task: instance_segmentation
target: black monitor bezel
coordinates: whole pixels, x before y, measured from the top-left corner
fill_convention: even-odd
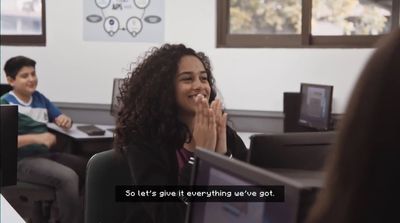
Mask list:
[[[1,120],[0,125],[1,132],[0,141],[0,178],[0,186],[3,187],[4,186],[15,185],[17,181],[17,152],[18,148],[17,144],[18,130],[18,105],[1,104],[0,107],[1,112],[0,117]]]
[[[301,83],[300,86],[300,101],[299,116],[298,125],[300,126],[307,127],[307,128],[319,131],[327,131],[332,130],[332,115],[333,93],[333,86],[331,85],[327,85],[308,83]],[[328,109],[328,114],[326,119],[325,119],[324,123],[320,124],[318,122],[318,124],[307,122],[305,123],[301,121],[304,117],[303,109],[304,103],[302,102],[306,99],[305,90],[305,89],[309,87],[313,87],[320,88],[324,89],[327,93],[329,102],[327,104],[328,106],[327,111]]]

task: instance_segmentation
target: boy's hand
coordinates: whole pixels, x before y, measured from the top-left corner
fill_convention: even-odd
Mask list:
[[[70,129],[72,126],[72,119],[69,117],[63,114],[60,115],[56,118],[54,122],[55,122],[55,124],[62,128],[66,129]]]
[[[42,144],[49,148],[51,148],[56,143],[56,139],[55,135],[54,135],[50,133],[46,132],[47,133],[36,134],[38,135],[34,137],[37,137],[37,144]]]

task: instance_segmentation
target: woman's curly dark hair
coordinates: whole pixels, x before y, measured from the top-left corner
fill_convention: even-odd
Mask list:
[[[211,88],[210,102],[214,100],[216,96],[215,81],[211,69],[211,65],[209,59],[204,53],[195,51],[182,44],[165,44],[159,48],[153,48],[147,52],[145,57],[137,62],[137,66],[125,80],[120,89],[121,95],[118,99],[121,107],[118,113],[116,124],[115,148],[122,152],[130,142],[138,140],[139,141],[160,143],[160,145],[167,145],[168,148],[175,149],[181,148],[186,141],[190,141],[192,136],[188,126],[178,119],[178,107],[175,95],[175,80],[178,69],[178,65],[180,60],[183,56],[190,55],[196,56],[203,64],[207,73],[207,77]]]

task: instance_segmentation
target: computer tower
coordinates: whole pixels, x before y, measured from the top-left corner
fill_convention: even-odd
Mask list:
[[[284,111],[284,132],[306,132],[317,131],[315,130],[301,126],[298,124],[300,113],[301,98],[301,94],[298,92],[284,92],[283,105],[284,103],[283,113]]]

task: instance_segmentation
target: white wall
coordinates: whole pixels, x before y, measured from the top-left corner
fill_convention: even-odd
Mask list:
[[[209,55],[214,67],[214,71],[219,89],[222,93],[227,109],[282,111],[283,105],[283,91],[299,91],[300,82],[307,82],[334,85],[334,98],[333,113],[342,113],[345,107],[353,86],[366,60],[371,53],[372,49],[230,49],[216,48],[216,0],[166,0],[166,26],[165,41],[173,43],[182,42]],[[87,42],[83,41],[83,4],[81,0],[71,0],[67,1],[46,1],[47,25],[47,47],[19,47],[1,46],[1,68],[8,58],[17,55],[25,55],[38,61],[37,70],[40,79],[39,90],[47,95],[51,100],[59,102],[72,102],[109,104],[111,99],[112,79],[116,77],[122,77],[126,74],[124,70],[150,47],[159,44],[147,43],[125,43]],[[2,72],[1,82],[5,82],[5,76]]]

